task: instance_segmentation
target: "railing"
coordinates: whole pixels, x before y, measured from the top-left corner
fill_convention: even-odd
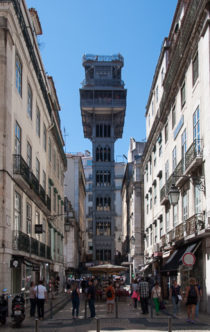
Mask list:
[[[176,225],[175,232],[175,240],[177,241],[181,240],[184,236],[184,223],[179,224],[177,227]]]
[[[186,220],[186,234],[187,236],[195,234],[196,232],[201,230],[205,228],[205,224],[203,219],[203,215],[201,214],[196,214]]]
[[[195,159],[200,157],[201,159],[203,156],[203,140],[199,139],[195,139],[193,143],[191,145],[187,151],[185,156],[186,164],[186,169],[192,164]]]
[[[46,193],[44,189],[40,184],[39,187],[39,195],[43,203],[46,204]]]
[[[115,99],[109,98],[91,99],[85,99],[81,98],[81,105],[84,106],[88,106],[92,107],[97,106],[108,106],[112,107],[121,106],[126,106],[126,99]]]
[[[22,157],[21,155],[16,154],[14,155],[13,156],[13,170],[14,174],[20,174],[29,185],[30,185],[30,169],[26,162],[25,161]]]
[[[13,231],[13,249],[23,251],[28,252],[28,251],[30,247],[30,239],[29,235],[26,234],[21,231]]]
[[[22,251],[33,254],[34,255],[49,259],[51,259],[51,248],[38,240],[31,237],[27,234],[22,232],[23,231],[13,231],[13,249],[16,250]]]
[[[47,194],[46,199],[46,204],[49,211],[51,211],[51,200],[49,196]]]
[[[46,257],[45,244],[41,242],[39,244],[39,255],[42,257]]]
[[[29,184],[31,188],[37,195],[48,209],[49,210],[51,210],[51,199],[47,196],[45,191],[43,187],[39,184],[39,181],[30,169],[29,167],[21,155],[17,154],[16,154],[14,155],[13,156],[13,173],[21,175],[22,178]]]
[[[39,194],[39,181],[33,173],[31,171],[31,187],[38,196]]]
[[[115,86],[124,87],[124,81],[119,79],[85,79],[86,80],[83,80],[82,84],[83,88],[85,86]]]

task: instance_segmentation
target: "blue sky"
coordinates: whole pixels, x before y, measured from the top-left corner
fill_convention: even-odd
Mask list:
[[[84,138],[81,118],[79,94],[79,89],[84,78],[84,69],[82,65],[82,56],[86,53],[102,55],[122,54],[124,58],[124,67],[122,73],[122,78],[127,89],[127,105],[123,138],[117,141],[115,147],[115,161],[121,161],[122,154],[127,154],[130,137],[134,137],[137,141],[145,140],[145,109],[155,69],[164,37],[168,34],[178,0],[50,0],[26,0],[27,6],[35,8],[38,12],[42,27],[43,35],[39,37],[41,53],[46,72],[53,77],[55,84],[61,108],[60,114],[62,132],[65,126],[66,135],[65,140],[66,144],[65,152],[82,152],[86,150],[92,151],[92,146],[90,141]]]

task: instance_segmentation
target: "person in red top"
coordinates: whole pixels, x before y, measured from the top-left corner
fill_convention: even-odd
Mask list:
[[[109,285],[106,289],[106,293],[107,305],[107,313],[113,313],[114,311],[115,294],[115,290],[113,286],[112,281],[109,281]]]

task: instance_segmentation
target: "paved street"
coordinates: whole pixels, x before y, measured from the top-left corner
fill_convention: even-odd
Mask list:
[[[97,331],[97,320],[100,319],[98,322],[101,331],[127,331],[131,332],[140,331],[168,331],[168,319],[170,316],[171,305],[167,305],[168,312],[162,313],[158,316],[154,315],[152,319],[150,314],[145,316],[140,313],[140,308],[134,309],[131,304],[129,298],[127,302],[120,301],[118,309],[119,313],[118,312],[119,319],[115,318],[115,314],[107,314],[105,302],[100,303],[96,301],[96,308],[97,319],[91,319],[84,319],[85,310],[84,307],[84,301],[81,301],[80,312],[80,317],[76,320],[71,319],[71,302],[67,303],[64,307],[55,314],[51,320],[49,317],[49,311],[46,315],[46,320],[38,322],[38,331],[41,332],[47,331],[56,332],[88,332]],[[172,318],[172,331],[210,331],[210,317],[206,315],[201,314],[195,325],[186,323],[186,314],[183,307],[183,312],[180,314],[178,319]],[[35,330],[35,321],[27,317],[20,330],[24,332],[31,332]],[[6,332],[15,331],[11,327],[8,319],[8,325],[4,328],[0,328],[0,332],[2,330]],[[89,310],[87,310],[87,314],[89,315]],[[66,297],[63,301],[66,301]]]

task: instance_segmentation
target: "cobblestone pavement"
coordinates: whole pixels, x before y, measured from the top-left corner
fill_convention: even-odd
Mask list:
[[[66,297],[64,297],[63,303],[65,306],[54,315],[52,319],[48,318],[49,314],[44,321],[38,321],[38,332],[44,332],[48,331],[53,332],[92,332],[97,331],[97,326],[99,331],[107,332],[110,331],[125,331],[130,332],[143,331],[168,331],[168,322],[170,317],[172,317],[172,331],[194,331],[192,332],[201,331],[210,331],[210,319],[209,315],[200,314],[199,319],[197,319],[196,324],[192,324],[186,323],[186,314],[184,306],[177,320],[171,316],[171,305],[167,305],[167,310],[169,311],[162,312],[157,317],[154,313],[151,318],[151,313],[147,315],[142,315],[140,308],[134,309],[129,298],[127,302],[119,301],[118,306],[118,318],[115,318],[116,313],[110,314],[106,313],[106,306],[105,302],[96,302],[96,319],[84,319],[85,313],[85,305],[83,300],[81,300],[79,319],[72,319],[71,312],[71,301],[65,305]],[[27,317],[19,331],[30,332],[35,331],[35,321]],[[0,328],[0,332],[3,331],[8,332],[15,331],[11,327],[9,321],[6,327]],[[87,315],[89,315],[89,310],[87,307]]]

